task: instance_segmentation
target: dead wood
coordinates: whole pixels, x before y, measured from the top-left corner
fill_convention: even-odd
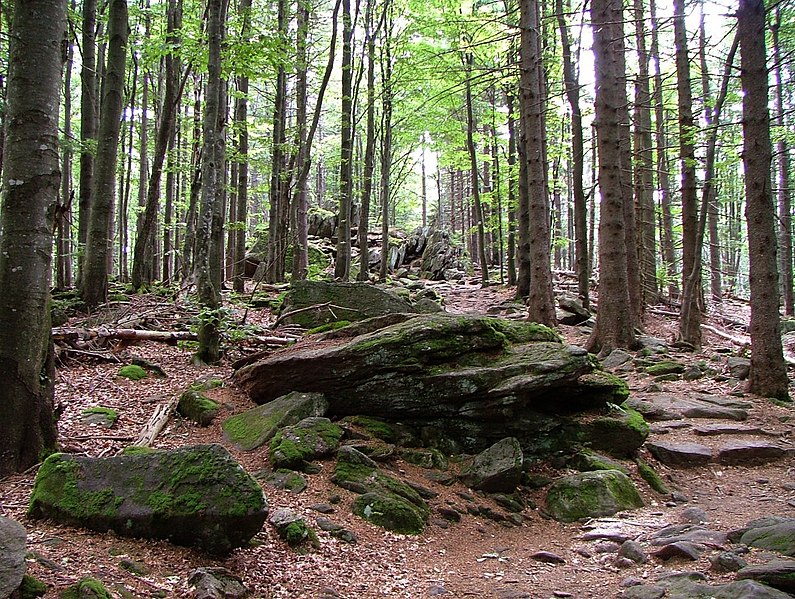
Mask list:
[[[166,425],[171,415],[178,405],[179,397],[175,396],[166,404],[162,404],[157,407],[147,423],[131,446],[149,447]]]

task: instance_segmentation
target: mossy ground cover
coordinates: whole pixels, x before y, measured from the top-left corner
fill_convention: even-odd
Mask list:
[[[120,368],[117,374],[122,378],[126,378],[130,380],[137,381],[146,378],[148,375],[146,370],[140,366],[134,364],[130,364]]]

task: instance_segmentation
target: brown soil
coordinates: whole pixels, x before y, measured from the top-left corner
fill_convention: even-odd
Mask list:
[[[390,534],[351,515],[348,507],[354,495],[327,482],[332,463],[323,463],[323,472],[309,476],[309,488],[299,495],[265,488],[270,507],[293,507],[313,523],[317,514],[308,507],[339,494],[341,501],[331,518],[355,532],[359,543],[350,545],[319,532],[321,548],[302,554],[287,547],[267,524],[255,539],[255,546],[238,550],[226,559],[216,560],[197,550],[177,547],[165,542],[129,539],[27,519],[25,512],[36,469],[0,481],[0,514],[20,520],[28,530],[29,572],[52,586],[46,597],[57,597],[64,588],[84,576],[100,578],[117,597],[177,597],[189,594],[188,576],[197,566],[224,566],[241,577],[255,598],[332,597],[357,598],[394,597],[562,597],[597,598],[619,596],[625,579],[653,580],[664,571],[696,569],[718,583],[731,577],[709,573],[708,553],[697,563],[651,561],[627,568],[615,567],[615,555],[604,541],[585,541],[581,535],[594,529],[615,529],[637,539],[666,525],[679,522],[684,508],[696,506],[706,511],[710,527],[727,532],[765,514],[795,515],[795,466],[791,459],[756,467],[709,466],[693,470],[672,470],[654,463],[667,482],[690,501],[676,505],[635,477],[647,507],[589,523],[561,524],[545,518],[537,507],[543,506],[543,491],[525,491],[528,506],[522,527],[510,527],[468,514],[445,529],[435,519],[419,537]],[[224,417],[251,407],[249,400],[230,382],[231,367],[196,368],[190,364],[190,351],[149,342],[117,350],[114,355],[124,364],[134,354],[160,365],[169,374],[167,379],[150,378],[134,383],[114,376],[121,364],[83,356],[59,367],[57,398],[64,410],[59,423],[63,449],[95,456],[113,455],[129,443],[145,425],[153,411],[198,378],[210,376],[226,379],[228,385],[210,393],[223,404],[223,414],[204,430],[174,416],[153,445],[162,448],[201,443],[223,443],[251,473],[268,466],[267,451],[239,452],[223,439],[219,423]],[[503,287],[480,288],[475,284],[444,287],[448,311],[483,311],[510,299],[510,291]],[[792,444],[792,409],[776,406],[758,397],[753,399],[750,422],[776,432],[781,443]],[[436,507],[448,504],[463,508],[470,502],[458,494],[468,491],[459,485],[444,487],[426,480],[424,471],[399,460],[390,465],[399,474],[436,490],[441,495],[430,503]],[[665,390],[674,394],[727,394],[742,390],[707,378],[698,381],[665,383]],[[111,431],[82,424],[81,410],[98,405],[116,408],[121,418]],[[747,322],[747,306],[735,301],[710,315],[710,324],[735,336],[725,321]],[[670,316],[650,313],[646,325],[648,333],[671,341],[677,322]],[[709,333],[703,353],[676,355],[686,361],[709,360],[717,347],[729,347],[730,341]],[[564,565],[537,562],[531,554],[547,550],[565,559]],[[148,573],[139,576],[119,567],[124,558],[145,564]],[[634,374],[629,379],[632,390],[640,391],[650,383],[646,375]],[[582,344],[586,339],[572,327],[563,332],[571,342]],[[476,496],[473,502],[499,509],[489,498]],[[666,440],[688,434],[678,431],[665,436]],[[251,315],[265,322],[269,314]],[[146,299],[136,298],[144,311]]]

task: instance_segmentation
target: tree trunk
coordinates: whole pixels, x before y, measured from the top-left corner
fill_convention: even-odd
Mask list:
[[[71,264],[71,231],[72,201],[73,193],[71,185],[72,154],[70,143],[61,149],[62,156],[61,191],[56,211],[56,246],[57,250],[56,267],[56,288],[65,289],[71,286],[72,273]],[[72,36],[68,36],[68,44],[63,89],[63,117],[64,139],[71,140],[72,136],[71,122],[72,115],[71,74],[74,58],[74,47]],[[71,1],[71,11],[75,13],[75,0]]]
[[[123,103],[124,75],[128,35],[128,17],[126,0],[111,0],[109,10],[107,66],[105,72],[101,110],[101,119],[98,135],[97,154],[94,169],[91,213],[86,249],[84,275],[81,282],[81,298],[88,306],[93,308],[106,301],[108,285],[108,259],[110,248],[109,234],[115,188],[115,172]]]
[[[746,209],[749,249],[750,303],[751,307],[750,334],[752,343],[749,391],[762,396],[784,400],[788,399],[788,379],[780,332],[778,272],[776,253],[775,214],[771,185],[772,150],[769,130],[768,95],[768,81],[765,45],[765,12],[763,0],[740,0],[738,12],[738,36],[740,41],[741,77],[743,96],[743,162],[745,174]]]
[[[191,169],[192,173],[189,194],[189,200],[185,218],[186,228],[182,256],[182,280],[186,281],[194,271],[196,248],[197,216],[199,208],[199,196],[201,192],[202,168],[202,123],[200,79],[199,75],[194,75],[194,87],[193,124],[191,162]]]
[[[627,252],[635,249],[626,247],[625,226],[625,205],[632,202],[631,190],[620,180],[626,175],[621,171],[630,160],[630,155],[621,156],[629,150],[622,141],[622,114],[627,105],[622,0],[594,0],[591,8],[596,81],[595,124],[599,163],[598,168],[598,182],[601,195],[599,231],[599,307],[593,332],[588,342],[588,349],[606,356],[616,347],[633,349],[636,344],[627,275]]]
[[[213,263],[218,251],[212,247],[216,241],[216,216],[218,212],[219,192],[222,184],[221,169],[225,161],[223,139],[223,130],[219,127],[222,93],[221,65],[221,49],[223,37],[222,0],[208,0],[207,19],[208,69],[202,126],[203,136],[201,202],[197,230],[194,268],[198,295],[202,309],[199,320],[199,347],[195,358],[204,363],[216,363],[220,357],[220,318],[219,309],[221,305],[220,284],[214,272],[220,268]]]
[[[701,313],[702,309],[701,268],[701,248],[697,243],[698,220],[695,141],[696,129],[692,111],[692,94],[684,6],[684,0],[674,0],[674,37],[676,52],[676,65],[679,119],[679,144],[682,179],[681,199],[682,207],[682,247],[683,283],[682,310],[679,326],[679,340],[687,343],[698,349],[701,347]],[[687,282],[692,278],[692,284]]]
[[[381,242],[380,280],[385,281],[388,273],[389,241],[389,205],[391,190],[392,142],[392,118],[393,108],[392,97],[393,93],[392,68],[392,38],[391,34],[393,22],[390,3],[389,7],[385,6],[384,11],[390,10],[385,22],[385,34],[382,45],[381,68],[382,101],[381,120],[381,179],[380,183],[381,191],[381,219],[382,223]]]
[[[508,167],[508,210],[507,214],[508,220],[507,261],[507,279],[508,285],[517,285],[516,255],[516,183],[517,179],[515,171],[516,161],[516,144],[515,119],[513,113],[513,94],[506,89],[505,93],[508,116],[508,155],[507,159]]]
[[[376,141],[375,120],[375,59],[377,30],[373,23],[374,0],[367,0],[366,17],[367,96],[366,117],[366,146],[364,158],[364,173],[363,190],[361,202],[361,216],[358,231],[358,242],[360,253],[360,269],[358,279],[362,281],[369,281],[369,254],[368,241],[370,210],[375,166],[375,145]],[[423,206],[423,226],[425,226],[426,216],[425,181],[424,155],[423,153],[422,172]]]
[[[165,82],[162,107],[146,194],[144,211],[140,220],[134,251],[132,278],[132,285],[136,290],[150,286],[153,280],[153,270],[154,250],[161,189],[161,178],[168,148],[175,134],[176,114],[180,99],[178,62],[172,51],[165,55]],[[167,47],[176,48],[179,42],[177,10],[175,0],[170,0],[168,8],[166,41]],[[145,128],[141,134],[143,141]]]
[[[0,403],[0,478],[25,470],[56,449],[57,431],[53,409],[55,377],[52,342],[50,335],[50,287],[54,217],[61,177],[58,148],[58,110],[63,61],[62,51],[66,33],[66,2],[45,0],[17,0],[14,4],[11,28],[6,113],[6,132],[3,172],[3,199],[0,215],[2,234],[0,238],[0,379],[3,389],[3,399]]]
[[[334,277],[338,280],[345,281],[349,280],[351,257],[351,223],[353,192],[353,70],[353,27],[350,0],[342,0],[343,37],[342,42],[342,96],[341,133],[340,186],[338,206],[337,249]]]
[[[655,213],[653,181],[651,103],[649,61],[646,45],[646,37],[643,0],[634,0],[635,35],[639,67],[635,88],[634,114],[635,118],[634,147],[634,158],[636,166],[634,172],[635,200],[639,222],[638,231],[642,300],[645,305],[654,304],[658,301],[655,220]]]
[[[530,282],[528,298],[528,316],[530,320],[553,327],[556,322],[550,262],[550,210],[548,193],[545,154],[545,136],[543,116],[544,106],[544,91],[541,87],[542,78],[542,58],[539,37],[539,6],[535,0],[520,0],[520,86],[519,103],[527,169],[529,232],[529,254]]]
[[[787,316],[795,316],[795,292],[793,276],[793,231],[791,179],[789,145],[787,136],[782,133],[779,138],[776,145],[776,153],[778,157],[778,199],[780,260],[781,268],[781,282],[784,311]],[[779,36],[782,20],[780,9],[777,7],[774,21],[771,27],[773,35],[773,57],[775,78],[776,122],[777,127],[783,132],[787,126],[787,119],[785,115],[783,98],[784,92],[784,85],[782,67],[783,58]]]

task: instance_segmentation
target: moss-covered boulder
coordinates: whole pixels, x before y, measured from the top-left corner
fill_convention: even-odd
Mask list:
[[[284,468],[298,470],[303,470],[308,461],[329,456],[336,452],[343,434],[343,429],[338,425],[323,417],[310,417],[302,420],[295,425],[283,428],[272,439],[270,445],[270,460],[274,468]]]
[[[217,415],[220,409],[220,405],[216,402],[208,397],[203,391],[196,389],[189,389],[180,396],[177,408],[178,413],[201,426],[208,426],[214,419]]]
[[[573,468],[581,472],[587,472],[601,470],[618,470],[629,475],[627,468],[619,462],[605,455],[585,449],[577,453],[569,460],[568,465]]]
[[[293,510],[288,508],[279,508],[269,515],[268,521],[276,530],[279,537],[286,541],[291,547],[296,548],[303,546],[311,546],[318,549],[320,546],[316,532],[310,527],[300,515]]]
[[[225,420],[222,425],[224,433],[228,440],[242,450],[247,451],[255,449],[270,441],[282,427],[295,424],[305,418],[312,416],[323,416],[327,409],[327,401],[321,393],[309,393],[293,392],[277,398],[262,405],[231,417]]]
[[[598,416],[585,424],[584,440],[588,442],[591,448],[606,452],[615,457],[631,457],[645,442],[649,434],[649,426],[642,415],[637,411],[625,405],[612,408],[608,414]]]
[[[515,490],[521,479],[523,460],[523,454],[519,441],[515,438],[511,437],[502,440],[477,455],[468,469],[463,472],[460,476],[461,481],[470,488],[494,493],[499,492],[511,493]]]
[[[81,414],[81,421],[85,424],[111,429],[119,418],[118,413],[115,409],[102,406],[94,406],[84,410]]]
[[[113,597],[101,581],[89,577],[82,579],[73,585],[69,586],[61,595],[61,599],[113,599]]]
[[[24,527],[14,520],[0,516],[0,597],[7,597],[20,586],[26,571],[26,565],[25,561],[27,533]]]
[[[344,446],[338,451],[338,459],[332,479],[335,484],[360,495],[354,501],[353,512],[363,518],[386,529],[403,534],[417,534],[423,530],[430,511],[426,502],[415,489],[406,483],[383,472],[374,461],[352,447]]]
[[[38,470],[27,515],[34,518],[50,518],[64,524],[102,531],[112,530],[119,535],[170,540],[176,544],[196,546],[214,554],[224,554],[247,543],[262,527],[268,512],[267,502],[259,485],[219,444],[104,458],[59,454],[51,455]]]
[[[665,360],[651,365],[646,368],[647,373],[653,376],[657,376],[673,374],[681,374],[686,370],[686,366],[678,361],[670,360]]]
[[[747,530],[740,539],[741,543],[753,547],[775,551],[785,556],[795,557],[795,518],[781,518],[776,520],[761,520],[752,522]]]
[[[302,310],[288,317],[284,321],[311,329],[336,321],[356,321],[391,313],[408,313],[415,312],[410,303],[391,292],[368,283],[358,282],[343,283],[312,280],[294,281],[283,303],[283,313]]]
[[[402,424],[417,431],[435,429],[465,452],[477,453],[506,437],[517,437],[526,457],[543,457],[554,451],[569,450],[573,443],[582,443],[579,411],[604,409],[608,403],[622,403],[628,394],[625,382],[599,370],[597,360],[581,348],[564,344],[555,330],[533,323],[482,316],[437,314],[421,315],[360,336],[292,347],[236,371],[236,379],[257,403],[264,403],[293,390],[324,393],[329,402],[328,416],[368,416]]]
[[[580,519],[613,515],[620,511],[643,507],[643,502],[631,479],[622,472],[615,470],[601,470],[572,475],[557,480],[549,488],[546,499],[546,510],[554,519],[564,522],[572,522]]]
[[[132,364],[121,367],[118,371],[117,374],[119,377],[126,378],[130,380],[137,381],[145,378],[149,375],[146,370],[140,366],[135,364]]]

